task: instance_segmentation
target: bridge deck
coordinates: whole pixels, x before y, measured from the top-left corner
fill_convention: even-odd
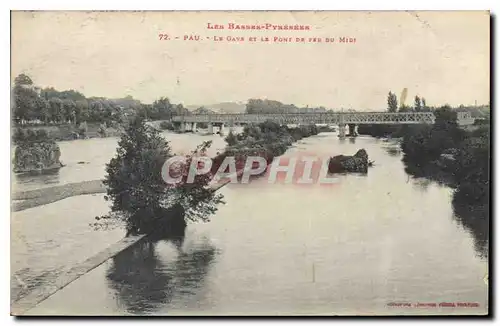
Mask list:
[[[307,113],[285,114],[214,114],[196,115],[176,116],[171,119],[175,122],[183,122],[192,123],[196,122],[233,124],[234,123],[259,123],[268,120],[274,121],[281,124],[433,124],[435,120],[435,115],[431,112],[399,112],[395,113],[383,112],[328,112],[324,113]],[[459,124],[473,124],[473,120],[468,112],[458,112],[458,120]]]

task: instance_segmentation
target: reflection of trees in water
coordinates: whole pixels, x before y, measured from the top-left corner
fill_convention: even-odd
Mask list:
[[[389,156],[394,156],[392,157],[400,156],[401,152],[400,148],[398,147],[384,147]]]
[[[59,168],[55,169],[52,169],[40,171],[34,171],[16,174],[15,177],[17,183],[20,184],[36,183],[37,184],[54,184],[59,182]]]
[[[413,180],[413,183],[418,190],[423,191],[427,191],[429,186],[432,182],[431,180],[423,178],[417,178]]]
[[[428,180],[433,181],[439,184],[444,185],[451,186],[453,182],[452,177],[441,169],[431,164],[426,164],[419,162],[407,162],[407,160],[403,159],[405,166],[405,173],[410,176],[414,178],[424,178]],[[425,183],[421,185],[425,188],[429,185]]]
[[[489,230],[489,207],[488,203],[483,203],[471,204],[462,199],[463,194],[458,191],[456,191],[453,198],[453,208],[456,218],[473,236],[475,249],[481,258],[488,258]]]
[[[202,284],[215,257],[216,250],[211,244],[205,243],[194,248],[183,251],[182,248],[184,237],[178,238],[161,239],[148,238],[142,242],[122,252],[113,258],[113,263],[108,270],[107,277],[109,287],[115,291],[119,301],[123,304],[128,312],[138,314],[153,312],[172,301],[174,297],[186,294],[193,294]],[[178,255],[172,263],[165,263],[159,258],[156,248],[159,241],[171,242],[177,247]]]
[[[470,189],[465,187],[458,187],[454,192],[452,204],[456,219],[473,235],[475,250],[482,257],[488,257],[489,223],[489,202],[487,198],[475,199],[473,191],[478,191],[478,186],[476,185]],[[452,185],[451,176],[446,174],[437,168],[429,165],[420,165],[414,162],[410,163],[405,162],[405,172],[414,177],[414,184],[422,190],[426,190],[429,185],[433,182],[450,186]]]

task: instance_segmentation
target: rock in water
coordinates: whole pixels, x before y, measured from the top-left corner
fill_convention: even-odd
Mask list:
[[[360,149],[355,155],[351,156],[340,155],[330,158],[329,165],[329,173],[350,172],[367,173],[369,163],[368,159],[368,155],[365,149]]]
[[[25,141],[17,144],[14,157],[14,173],[39,171],[48,170],[62,167],[62,163],[60,161],[60,155],[61,155],[59,146],[52,140],[46,139],[38,141]]]

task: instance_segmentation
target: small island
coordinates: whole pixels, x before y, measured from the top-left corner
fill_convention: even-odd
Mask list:
[[[63,166],[63,165],[60,161],[61,152],[59,147],[55,141],[49,137],[45,130],[25,130],[18,128],[15,133],[13,139],[16,147],[13,162],[13,170],[15,173],[38,172],[49,170],[57,169]]]

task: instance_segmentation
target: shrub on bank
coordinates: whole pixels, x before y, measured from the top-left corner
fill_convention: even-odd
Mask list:
[[[173,123],[169,121],[164,121],[160,122],[159,126],[161,130],[168,130],[172,131],[175,130],[175,127]]]

